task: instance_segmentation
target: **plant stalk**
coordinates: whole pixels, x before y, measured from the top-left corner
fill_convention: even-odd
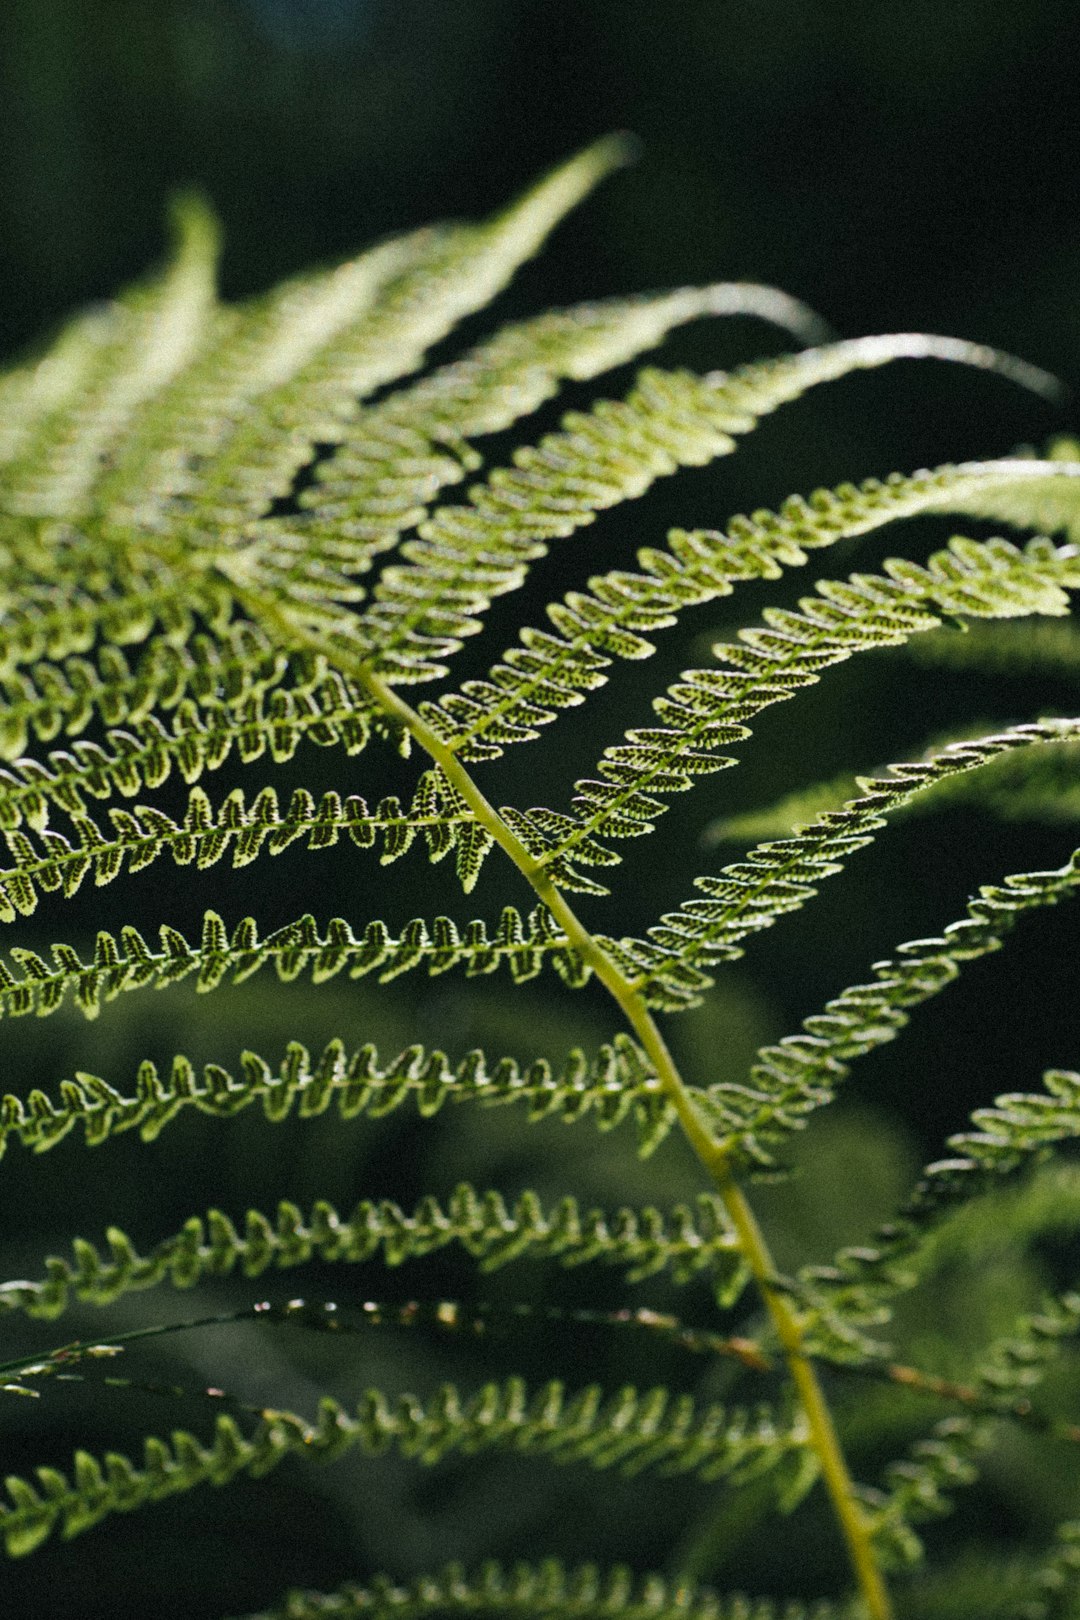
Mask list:
[[[533,857],[504,821],[450,747],[360,656],[340,658],[339,662],[429,755],[493,839],[516,866],[619,1007],[650,1058],[689,1143],[716,1186],[776,1332],[808,1425],[809,1441],[818,1458],[822,1478],[844,1538],[852,1570],[869,1620],[894,1620],[894,1611],[873,1548],[870,1529],[855,1490],[819,1379],[803,1348],[803,1330],[796,1310],[775,1284],[776,1266],[752,1210],[731,1169],[731,1149],[717,1141],[699,1113],[656,1022],[641,995],[578,918],[540,861]],[[255,618],[273,622],[288,641],[301,640],[318,652],[324,650],[317,636],[294,622],[278,604],[256,592],[239,591]]]
[[[893,1620],[893,1608],[873,1549],[869,1528],[846,1463],[817,1373],[804,1351],[802,1325],[788,1298],[774,1286],[776,1267],[753,1212],[731,1169],[731,1150],[716,1140],[698,1112],[657,1024],[641,996],[581,922],[545,870],[508,827],[453,752],[415,710],[359,659],[352,671],[381,706],[401,724],[437,764],[474,813],[478,821],[514,863],[618,1005],[649,1056],[687,1138],[717,1188],[778,1337],[808,1425],[810,1443],[817,1455],[823,1482],[832,1502],[862,1599],[871,1620]]]

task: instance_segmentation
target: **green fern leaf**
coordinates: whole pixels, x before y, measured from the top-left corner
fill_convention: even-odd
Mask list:
[[[852,1060],[893,1039],[906,1022],[908,1010],[933,997],[957,976],[963,963],[1000,948],[1002,937],[1025,911],[1069,897],[1080,882],[1079,850],[1061,869],[1010,875],[999,885],[984,885],[968,905],[966,917],[947,927],[941,937],[914,941],[900,947],[897,957],[875,964],[872,982],[852,987],[828,1003],[823,1013],[804,1020],[804,1032],[762,1049],[749,1075],[750,1086],[714,1088],[710,1094],[717,1125],[736,1134],[747,1151],[754,1152],[775,1133],[798,1128],[807,1112],[829,1100]]]
[[[828,343],[805,307],[767,288],[729,284],[575,306],[498,329],[459,357],[427,365],[434,346],[499,291],[566,212],[628,152],[617,139],[572,158],[490,222],[413,232],[235,309],[217,302],[215,226],[199,203],[182,207],[173,262],[156,280],[76,322],[41,360],[0,377],[0,824],[10,854],[0,872],[0,924],[156,863],[243,866],[297,844],[452,859],[467,892],[496,847],[536,898],[528,915],[506,904],[493,924],[414,917],[401,928],[303,916],[279,929],[206,911],[198,941],[163,923],[151,942],[131,927],[41,949],[28,934],[0,962],[0,1015],[50,1014],[70,999],[89,1018],[120,994],[190,980],[205,993],[272,967],[280,981],[502,971],[520,983],[551,967],[572,990],[592,982],[614,999],[628,1032],[557,1067],[410,1047],[390,1058],[332,1040],[318,1056],[294,1042],[276,1065],[245,1051],[237,1066],[143,1063],[128,1090],[80,1068],[55,1089],[0,1098],[0,1136],[40,1153],[70,1136],[92,1147],[130,1130],[149,1142],[185,1112],[222,1120],[254,1107],[272,1124],[335,1112],[342,1123],[412,1105],[427,1119],[449,1102],[523,1103],[527,1120],[633,1122],[644,1154],[678,1122],[715,1191],[600,1207],[523,1174],[509,1196],[459,1181],[447,1198],[411,1186],[401,1202],[367,1197],[345,1216],[314,1192],[234,1221],[214,1207],[143,1252],[118,1224],[98,1244],[76,1237],[32,1279],[0,1284],[0,1311],[42,1319],[163,1285],[185,1288],[323,1263],[403,1265],[447,1250],[483,1272],[516,1260],[618,1266],[628,1280],[707,1281],[721,1310],[755,1284],[765,1322],[718,1333],[660,1312],[507,1305],[515,1319],[648,1327],[656,1344],[722,1357],[724,1377],[777,1375],[774,1406],[708,1405],[667,1390],[505,1381],[396,1397],[371,1389],[354,1411],[325,1400],[314,1422],[210,1388],[187,1397],[219,1403],[210,1440],[186,1432],[8,1478],[0,1534],[11,1555],[191,1488],[266,1472],[287,1456],[396,1453],[420,1464],[487,1451],[755,1486],[729,1518],[743,1535],[765,1501],[790,1511],[820,1476],[847,1546],[863,1613],[890,1620],[880,1566],[916,1551],[914,1524],[973,1477],[1001,1419],[1057,1434],[1024,1394],[1080,1326],[1080,1297],[1064,1291],[992,1344],[968,1389],[896,1363],[869,1337],[898,1291],[949,1256],[992,1202],[1017,1248],[1073,1229],[1080,1185],[1067,1164],[996,1201],[975,1198],[1080,1135],[1080,1077],[1053,1069],[1042,1094],[1005,1093],[929,1167],[895,1220],[827,1265],[780,1275],[739,1179],[830,1095],[854,1059],[887,1040],[968,961],[996,949],[1020,914],[1073,893],[1080,857],[984,888],[940,938],[913,941],[755,1060],[747,1077],[704,1089],[683,1076],[653,1014],[693,1004],[749,936],[801,905],[899,810],[972,791],[985,803],[1061,818],[1073,813],[1079,720],[1037,720],[958,740],[817,801],[807,825],[711,875],[640,938],[591,932],[567,894],[605,894],[619,839],[651,832],[670,797],[727,765],[757,715],[856,653],[923,642],[930,658],[1075,676],[1076,637],[941,636],[941,621],[1065,618],[1080,580],[1080,451],[1060,440],[1047,457],[966,463],[818,493],[710,530],[681,530],[548,606],[545,628],[523,628],[502,658],[413,708],[403,689],[432,682],[548,548],[677,470],[724,456],[768,414],[824,382],[909,357],[956,361],[1054,395],[1046,374],[982,346],[914,334]],[[495,804],[468,769],[530,738],[603,687],[615,661],[645,659],[682,614],[897,518],[956,512],[1060,538],[953,540],[929,559],[821,582],[793,608],[772,607],[717,650],[718,668],[686,671],[655,700],[655,723],[614,739],[568,808]],[[774,1604],[704,1598],[694,1587],[567,1572],[553,1564],[287,1599],[285,1613],[514,1611],[647,1620],[780,1620]],[[559,393],[637,358],[683,321],[749,313],[816,346],[726,373],[644,369],[625,397],[584,405],[451,497],[482,466],[480,448]],[[962,1409],[867,1493],[855,1486],[828,1408],[819,1361],[952,1400]],[[53,1374],[92,1386],[97,1358],[180,1331],[242,1321],[252,1305],[187,1322],[159,1322],[5,1362],[8,1393],[35,1394]],[[363,1321],[484,1324],[499,1305],[367,1305],[351,1326],[329,1305],[258,1305],[259,1319],[364,1333]],[[302,770],[309,743],[357,756],[373,737],[425,757],[405,787],[362,780]],[[213,789],[203,779],[221,767],[298,761],[290,780]],[[1072,1570],[1070,1531],[1029,1590],[1039,1620]],[[120,1400],[141,1387],[135,1378],[106,1379]]]
[[[14,1475],[5,1480],[8,1502],[0,1502],[0,1532],[12,1557],[30,1552],[58,1526],[66,1538],[81,1533],[115,1511],[128,1511],[206,1483],[221,1485],[242,1473],[262,1476],[291,1453],[330,1458],[357,1447],[370,1457],[393,1449],[428,1466],[457,1451],[507,1450],[544,1456],[555,1465],[581,1462],[631,1475],[651,1467],[666,1475],[692,1474],[702,1480],[737,1479],[795,1464],[798,1475],[808,1475],[805,1424],[767,1409],[734,1412],[715,1405],[698,1410],[691,1399],[658,1388],[641,1393],[628,1386],[609,1396],[594,1384],[570,1395],[554,1380],[530,1394],[522,1379],[511,1378],[464,1399],[453,1385],[445,1385],[426,1402],[407,1394],[392,1402],[379,1390],[368,1390],[353,1416],[332,1400],[324,1400],[314,1425],[288,1412],[266,1412],[249,1438],[228,1414],[218,1418],[213,1441],[206,1447],[186,1431],[175,1431],[170,1442],[148,1439],[141,1468],[122,1455],[108,1453],[104,1467],[85,1452],[76,1455],[73,1479],[52,1468],[35,1484]]]
[[[94,490],[110,454],[125,440],[141,408],[194,360],[211,336],[218,234],[203,205],[189,198],[176,209],[177,247],[175,259],[160,281],[85,319],[75,335],[62,337],[55,352],[29,374],[8,380],[24,413],[2,443],[4,510],[29,517],[82,518],[91,510]]]
[[[725,597],[743,580],[777,578],[783,568],[803,565],[808,551],[868,532],[896,519],[940,511],[964,511],[969,496],[989,505],[997,491],[1011,492],[1015,483],[1035,505],[1039,488],[1064,488],[1059,504],[1066,508],[1078,469],[1036,462],[1006,461],[939,468],[933,472],[814,492],[807,501],[793,496],[778,513],[733,518],[726,532],[672,530],[666,549],[649,548],[639,552],[640,575],[621,570],[590,579],[588,593],[574,592],[547,610],[557,633],[528,628],[483,681],[474,681],[419,711],[463,760],[496,758],[507,744],[537,737],[536,727],[551,723],[558,710],[584,702],[584,694],[605,684],[604,670],[614,658],[644,658],[654,650],[646,636],[675,623],[681,610]]]
[[[187,1057],[177,1056],[165,1078],[149,1060],[140,1066],[134,1094],[127,1096],[98,1076],[82,1072],[61,1084],[58,1102],[37,1090],[24,1101],[10,1093],[0,1099],[0,1153],[9,1134],[36,1152],[46,1151],[79,1126],[91,1146],[132,1128],[149,1142],[187,1106],[212,1117],[229,1117],[258,1102],[270,1121],[315,1117],[334,1104],[345,1121],[365,1114],[378,1118],[411,1100],[423,1117],[432,1117],[449,1101],[475,1101],[485,1106],[525,1102],[530,1122],[555,1117],[569,1124],[589,1115],[604,1131],[632,1118],[643,1155],[652,1152],[669,1130],[674,1114],[642,1050],[621,1032],[590,1061],[579,1049],[571,1052],[560,1072],[541,1059],[524,1068],[509,1057],[492,1062],[476,1049],[452,1066],[442,1052],[410,1047],[383,1066],[374,1047],[367,1045],[350,1055],[340,1040],[331,1041],[316,1060],[301,1043],[291,1043],[277,1070],[255,1053],[244,1052],[239,1076],[208,1063],[199,1075]]]
[[[99,932],[91,961],[83,961],[71,945],[53,944],[51,966],[36,952],[16,945],[9,950],[18,972],[0,962],[0,1016],[46,1015],[58,1009],[70,989],[80,1010],[89,1018],[96,1017],[102,1004],[129,990],[164,987],[195,974],[198,991],[214,990],[224,979],[237,984],[271,963],[283,983],[310,971],[314,983],[322,983],[347,969],[350,979],[378,971],[382,983],[421,965],[433,976],[462,965],[469,976],[488,974],[506,966],[517,983],[533,977],[548,963],[569,984],[585,983],[592,970],[539,906],[524,921],[514,907],[505,907],[493,933],[478,919],[461,930],[449,917],[437,917],[430,926],[415,918],[395,938],[381,921],[372,921],[358,937],[344,919],[331,919],[322,935],[310,913],[260,938],[254,919],[244,918],[229,935],[219,915],[206,911],[200,944],[194,947],[179,931],[164,923],[160,929],[161,950],[154,952],[135,928],[124,927],[119,942],[111,933]]]
[[[418,527],[419,539],[402,548],[407,563],[385,569],[373,592],[373,603],[348,632],[341,656],[363,656],[389,680],[414,682],[438,678],[446,671],[441,661],[480,627],[478,617],[494,598],[521,586],[529,563],[545,553],[548,540],[567,536],[594,519],[596,512],[641,495],[657,479],[688,465],[700,465],[735,449],[735,436],[751,431],[760,418],[821,383],[901,358],[937,358],[1002,370],[1037,387],[1043,384],[1009,359],[979,347],[917,335],[855,340],[710,377],[646,370],[624,402],[607,402],[567,418],[563,430],[516,454],[513,468],[497,470],[471,492],[469,504],[444,508]],[[261,604],[246,588],[250,570],[235,580],[257,615]],[[294,629],[303,629],[302,614],[289,614]]]
[[[481,1193],[462,1182],[443,1205],[427,1195],[410,1215],[391,1201],[361,1201],[346,1220],[327,1201],[318,1202],[307,1221],[294,1203],[281,1202],[273,1220],[256,1210],[247,1211],[242,1234],[220,1210],[189,1219],[179,1233],[162,1241],[144,1258],[120,1228],[107,1229],[108,1259],[83,1238],[73,1241],[74,1263],[53,1256],[46,1263],[46,1281],[0,1283],[0,1310],[20,1310],[49,1320],[63,1313],[73,1301],[106,1307],[125,1295],[167,1283],[183,1289],[239,1269],[247,1278],[317,1260],[355,1264],[379,1258],[393,1267],[455,1244],[488,1272],[517,1259],[556,1259],[567,1268],[594,1261],[623,1267],[632,1282],[669,1269],[673,1281],[684,1284],[703,1271],[725,1286],[742,1268],[741,1252],[718,1198],[702,1194],[695,1210],[677,1205],[666,1217],[656,1209],[585,1210],[569,1195],[547,1212],[531,1190],[520,1194],[511,1208],[494,1189]]]
[[[626,837],[648,833],[666,806],[655,795],[687,790],[695,775],[731,766],[735,760],[715,753],[716,747],[748,736],[745,720],[804,686],[817,683],[820,670],[870,648],[895,644],[938,625],[940,612],[996,617],[1068,612],[1067,590],[1080,584],[1074,549],[1035,539],[1021,551],[1002,539],[983,543],[956,538],[924,567],[896,559],[887,562],[885,576],[854,575],[849,582],[819,582],[817,597],[802,599],[799,612],[767,610],[767,629],[741,631],[739,643],[718,645],[716,654],[730,668],[687,671],[654,706],[666,726],[629,731],[624,742],[605,751],[596,777],[577,782],[576,817],[567,818],[563,834],[533,853],[558,877],[577,860],[586,862],[599,835]]]
[[[871,842],[889,814],[942,782],[982,767],[1014,751],[1080,739],[1080,722],[1062,719],[1031,724],[953,744],[924,761],[888,767],[889,777],[859,780],[860,795],[836,810],[828,810],[793,837],[760,845],[743,861],[727,867],[717,876],[695,880],[707,900],[690,900],[679,911],[666,914],[645,941],[620,941],[626,959],[644,964],[652,960],[654,977],[663,983],[669,957],[682,969],[702,970],[740,954],[739,940],[772,924],[778,917],[801,906],[816,890],[819,882],[841,871],[849,855]]]
[[[315,532],[358,542],[349,556],[349,572],[361,571],[405,529],[420,523],[436,493],[477,467],[479,459],[467,441],[508,428],[553,395],[561,379],[586,380],[627,361],[660,342],[674,326],[706,316],[756,315],[809,340],[821,336],[820,324],[803,306],[770,288],[723,283],[642,298],[581,305],[509,327],[464,356],[364,411],[338,450],[314,468],[314,485],[299,496],[307,542]]]
[[[202,369],[181,380],[145,441],[137,440],[106,492],[120,519],[151,529],[164,525],[171,501],[198,512],[200,523],[237,524],[262,515],[276,497],[287,494],[294,473],[307,461],[315,442],[342,438],[362,396],[417,367],[428,348],[468,314],[487,303],[538,248],[553,226],[608,172],[626,160],[626,147],[617,140],[601,142],[556,170],[489,225],[425,231],[389,242],[335,271],[288,284],[252,311],[235,316],[225,342]]]

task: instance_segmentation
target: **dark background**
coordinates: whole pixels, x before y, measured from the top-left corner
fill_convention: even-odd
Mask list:
[[[950,333],[1008,348],[1080,387],[1080,177],[1075,138],[1080,17],[1065,0],[906,0],[901,4],[612,0],[568,5],[489,0],[7,0],[0,22],[0,349],[15,356],[78,306],[107,296],[161,255],[167,195],[195,183],[224,220],[224,293],[237,298],[428,219],[490,212],[551,163],[612,128],[641,137],[641,160],[603,186],[498,303],[499,319],[586,297],[723,278],[767,280],[808,301],[844,335],[900,329]],[[726,1587],[823,1592],[842,1580],[811,1511],[790,1522],[791,1559],[775,1562],[775,1533],[678,1485],[612,1486],[580,1469],[537,1482],[538,1468],[457,1464],[420,1479],[405,1465],[348,1463],[322,1473],[287,1467],[269,1481],[146,1513],[2,1574],[18,1616],[130,1613],[210,1617],[268,1603],[289,1580],[318,1583],[538,1547],[655,1567],[681,1560]],[[151,1151],[125,1140],[89,1162],[74,1144],[32,1164],[14,1147],[4,1163],[5,1275],[37,1275],[48,1247],[117,1219],[147,1245],[213,1201],[240,1215],[246,1202],[446,1191],[461,1173],[510,1188],[527,1181],[604,1200],[683,1197],[695,1181],[675,1149],[641,1173],[587,1130],[528,1138],[502,1114],[450,1121],[438,1139],[403,1125],[284,1133],[247,1118],[227,1127],[184,1121]],[[1004,955],[978,965],[894,1047],[861,1065],[843,1110],[823,1122],[809,1177],[760,1193],[784,1262],[862,1234],[974,1104],[1076,1058],[1075,925],[1066,910],[1030,920]],[[766,424],[734,459],[675,480],[589,531],[539,569],[525,613],[680,524],[710,525],[815,486],[1040,444],[1075,418],[990,377],[935,366],[903,366],[827,388]],[[802,915],[763,937],[709,1005],[672,1031],[692,1075],[737,1079],[756,1044],[787,1032],[900,940],[939,930],[979,882],[1066,858],[1069,830],[1007,828],[969,811],[901,827]],[[320,1000],[267,986],[197,1004],[184,991],[114,1009],[89,1031],[68,1016],[13,1031],[3,1087],[24,1093],[82,1065],[127,1086],[136,1060],[180,1050],[230,1063],[245,1042],[275,1058],[289,1036],[378,1038],[389,1052],[410,1041],[556,1054],[611,1033],[603,1003],[533,992],[508,1007],[491,988],[406,982],[387,996],[335,987]],[[619,912],[582,906],[598,928],[639,930],[689,894],[689,877],[717,862],[696,843],[705,821],[839,771],[903,757],[946,726],[1073,711],[1067,686],[939,676],[884,657],[834,671],[816,691],[765,716],[745,762],[672,810],[657,844],[629,849]],[[244,1385],[247,1396],[310,1408],[313,1388],[474,1380],[470,1352],[389,1337],[331,1379],[315,1351],[238,1333],[186,1351],[177,1378]],[[710,634],[759,613],[764,593],[750,590],[614,681],[605,697],[508,765],[496,791],[511,802],[565,805],[571,782],[680,666],[706,657]],[[306,909],[403,918],[463,904],[415,855],[345,904],[354,865],[295,852],[240,876],[228,899],[270,926]],[[73,1443],[135,1445],[144,1430],[206,1425],[205,1410],[71,1389],[47,1403],[11,1401],[10,1467],[66,1461]],[[150,875],[39,915],[17,938],[86,935],[95,924],[189,922],[233,880],[156,867]],[[676,1358],[554,1336],[489,1361],[618,1379],[688,1381]],[[1040,1470],[1013,1457],[984,1504],[961,1519],[961,1547],[992,1525],[1021,1541],[1051,1511],[1028,1483]],[[701,324],[665,345],[663,360],[712,367],[778,349],[776,335]],[[377,795],[398,766],[375,753],[355,765],[304,755],[292,779]],[[615,1303],[617,1282],[532,1274],[495,1282],[504,1297]],[[347,1283],[362,1294],[483,1293],[488,1285],[451,1266]],[[843,573],[896,550],[924,556],[953,525],[912,525],[814,570]],[[479,668],[506,642],[524,609],[500,604]],[[508,891],[494,871],[477,892],[476,913],[491,916]],[[324,1297],[346,1283],[307,1277],[278,1287]],[[69,1331],[18,1327],[15,1343],[42,1344]],[[186,1302],[153,1298],[143,1314],[187,1315]],[[907,1612],[937,1614],[931,1590]],[[704,1293],[682,1308],[708,1319]]]

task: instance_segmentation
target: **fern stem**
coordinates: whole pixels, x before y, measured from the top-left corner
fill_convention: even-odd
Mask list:
[[[857,1496],[818,1375],[804,1351],[802,1325],[787,1298],[774,1285],[776,1265],[750,1206],[731,1169],[730,1150],[715,1139],[697,1109],[660,1030],[641,995],[578,918],[545,869],[512,832],[455,755],[432,728],[376,674],[359,661],[353,672],[385,711],[398,721],[441,769],[494,840],[510,858],[617,1003],[651,1059],[691,1146],[715,1183],[775,1329],[808,1424],[810,1443],[817,1456],[823,1480],[843,1534],[853,1570],[870,1620],[892,1620],[893,1609],[873,1549],[870,1530]]]
[[[453,751],[430,725],[361,658],[340,657],[338,661],[437,764],[496,844],[502,848],[564,931],[567,938],[615,1000],[651,1060],[689,1142],[717,1188],[777,1334],[808,1425],[809,1442],[817,1456],[823,1480],[845,1541],[852,1568],[869,1620],[893,1620],[893,1609],[873,1548],[870,1527],[859,1502],[819,1379],[804,1350],[802,1325],[795,1310],[775,1284],[777,1268],[753,1212],[731,1169],[731,1149],[717,1141],[697,1109],[659,1028],[641,994],[583,924],[553,882],[542,861],[533,857],[491,804]],[[289,643],[299,639],[318,649],[318,638],[298,625],[271,599],[253,591],[238,593],[257,621],[271,622]]]
[[[745,1194],[727,1165],[720,1173],[714,1172],[717,1188],[738,1235],[742,1249],[772,1321],[809,1426],[810,1438],[821,1468],[823,1482],[832,1501],[864,1602],[872,1620],[891,1620],[893,1608],[873,1549],[870,1532],[853,1484],[825,1395],[816,1371],[804,1348],[802,1326],[788,1299],[772,1283],[776,1270],[768,1246]]]

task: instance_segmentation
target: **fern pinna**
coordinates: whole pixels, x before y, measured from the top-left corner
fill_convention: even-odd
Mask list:
[[[16,933],[0,966],[0,1013],[45,1015],[187,980],[217,992],[271,967],[281,981],[464,975],[598,984],[616,1004],[609,1043],[556,1063],[409,1045],[398,1055],[333,1037],[322,1049],[142,1063],[135,1075],[73,1072],[52,1088],[2,1098],[0,1144],[40,1150],[136,1132],[149,1143],[183,1119],[257,1111],[277,1125],[333,1114],[348,1131],[399,1108],[447,1120],[447,1104],[512,1105],[516,1120],[633,1126],[644,1155],[681,1130],[703,1173],[681,1204],[589,1208],[574,1196],[459,1185],[406,1206],[384,1197],[229,1215],[200,1210],[144,1252],[116,1225],[0,1287],[5,1322],[115,1306],[134,1292],[307,1266],[405,1265],[449,1248],[484,1271],[529,1259],[709,1286],[716,1320],[694,1327],[667,1311],[434,1300],[374,1302],[343,1281],[338,1298],[213,1304],[179,1321],[165,1313],[3,1359],[4,1396],[52,1396],[63,1379],[138,1391],[119,1358],[134,1342],[241,1320],[335,1334],[353,1370],[380,1323],[475,1335],[514,1317],[544,1334],[562,1319],[675,1347],[726,1369],[723,1396],[509,1375],[414,1395],[369,1388],[300,1414],[216,1388],[187,1397],[218,1410],[187,1428],[7,1478],[0,1532],[12,1557],[199,1485],[266,1473],[288,1457],[397,1452],[421,1464],[480,1451],[534,1454],[548,1463],[696,1478],[783,1512],[828,1499],[849,1558],[852,1593],[790,1599],[713,1594],[674,1567],[668,1578],[547,1563],[446,1569],[401,1585],[383,1575],[324,1594],[295,1590],[266,1616],[492,1613],[736,1618],[894,1613],[886,1575],[920,1563],[919,1521],[942,1511],[1014,1430],[1067,1449],[1078,1431],[1033,1391],[1080,1329],[1080,1300],[1069,1277],[959,1369],[904,1362],[880,1336],[893,1308],[961,1240],[965,1213],[1045,1185],[1031,1168],[1080,1134],[1080,1076],[1063,1070],[980,1111],[876,1238],[788,1277],[780,1273],[743,1189],[832,1095],[854,1060],[889,1039],[972,960],[996,949],[1023,912],[1065,900],[1080,883],[1080,855],[982,887],[962,916],[882,961],[789,1037],[764,1046],[741,1083],[677,1067],[659,1017],[696,1005],[752,936],[801,906],[898,812],[961,791],[1038,819],[1074,818],[1078,717],[1026,719],[933,745],[926,755],[714,829],[712,839],[767,836],[635,935],[605,934],[574,909],[608,893],[623,840],[651,834],[671,796],[732,765],[758,714],[859,652],[903,648],[948,622],[979,627],[939,656],[1078,666],[1068,627],[1022,641],[991,621],[1066,616],[1080,580],[1080,461],[1073,447],[821,490],[713,529],[676,530],[551,605],[481,672],[455,677],[455,658],[549,548],[662,478],[729,454],[763,417],[825,381],[911,357],[994,370],[1038,392],[1054,386],[1032,367],[980,346],[921,334],[831,342],[805,307],[771,289],[734,283],[578,306],[507,326],[453,360],[428,359],[454,326],[486,305],[556,223],[626,153],[616,140],[578,155],[488,224],[420,230],[239,308],[215,297],[215,226],[197,201],[179,206],[175,255],[161,277],[70,325],[43,356],[0,381],[0,540],[3,570],[0,914]],[[355,860],[450,859],[467,894],[495,849],[516,869],[514,903],[481,917],[426,915],[394,925],[363,912],[362,892],[276,926],[238,914],[225,889],[200,926],[111,927],[91,942],[16,942],[37,908],[159,863],[246,866],[296,845],[356,845]],[[956,537],[922,564],[894,557],[764,613],[653,698],[654,718],[613,741],[561,808],[494,806],[490,764],[593,698],[619,660],[644,660],[684,612],[806,564],[808,554],[924,512],[995,521],[1035,537]],[[509,431],[560,391],[631,362],[682,322],[750,314],[794,334],[799,350],[725,373],[645,368],[622,395],[581,407],[483,473],[477,442]],[[852,1390],[861,1379],[938,1404],[937,1426],[895,1462],[861,1451]],[[1077,1612],[1077,1504],[1014,1577],[1016,1616]],[[339,787],[213,784],[217,770],[311,762],[311,742],[339,764]],[[345,757],[375,769],[389,742],[412,763],[409,787],[373,791]],[[1080,1190],[1062,1182],[1055,1207],[1080,1211]]]

